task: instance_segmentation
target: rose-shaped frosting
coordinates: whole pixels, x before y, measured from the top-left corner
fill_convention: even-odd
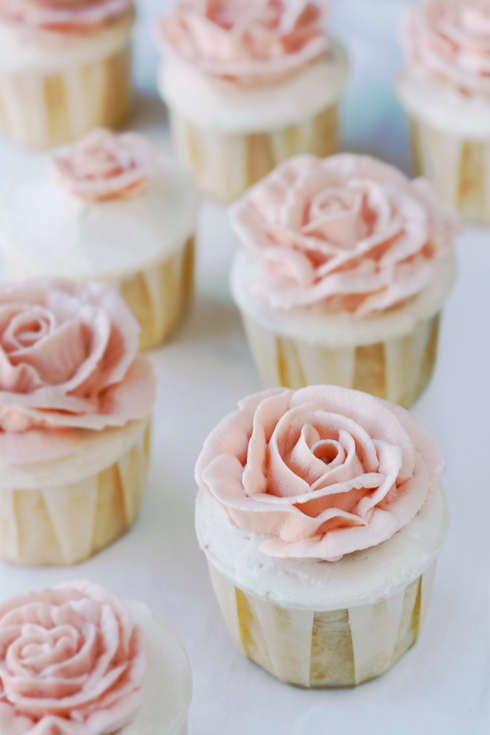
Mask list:
[[[334,561],[349,553],[376,545],[386,540],[408,523],[425,504],[430,502],[438,486],[445,461],[429,434],[401,407],[364,393],[335,386],[321,385],[298,390],[271,389],[246,398],[239,405],[239,410],[225,418],[207,438],[196,466],[196,481],[226,509],[232,522],[244,530],[272,535],[259,548],[268,555]]]
[[[325,55],[329,47],[329,40],[321,25],[323,12],[320,3],[307,0],[179,0],[172,15],[160,21],[159,36],[167,49],[207,74],[244,86],[253,86],[273,83],[292,76],[302,68]]]
[[[459,231],[459,218],[455,211],[438,200],[427,182],[423,180],[410,181],[398,171],[369,157],[342,154],[321,160],[311,156],[298,156],[284,163],[235,203],[230,210],[233,225],[245,246],[260,266],[260,274],[248,287],[251,292],[275,308],[315,306],[326,312],[347,311],[364,316],[399,305],[421,291],[437,277],[443,264],[453,251],[453,240]]]
[[[413,8],[404,31],[404,41],[409,63],[420,73],[447,83],[466,94],[490,95],[490,0],[426,0]]]
[[[59,278],[46,278],[21,282],[0,284],[0,460],[12,463],[20,463],[63,456],[72,452],[78,443],[81,430],[101,430],[107,427],[119,427],[148,415],[154,400],[156,385],[155,377],[148,359],[138,354],[139,338],[139,325],[121,297],[107,285],[94,283],[84,286]]]
[[[104,735],[117,731],[133,719],[142,701],[141,687],[146,671],[146,643],[141,629],[133,623],[128,611],[121,601],[102,587],[88,582],[75,582],[18,596],[0,604],[0,731],[2,735]]]
[[[156,152],[150,141],[143,136],[135,133],[117,134],[105,129],[96,129],[74,144],[63,148],[53,155],[52,162],[57,181],[78,197],[88,202],[98,202],[135,197],[143,193],[156,169]]]
[[[115,18],[128,11],[132,6],[132,0],[0,0],[0,17],[12,22],[23,24],[30,27],[58,31],[75,31],[92,30],[111,21]]]

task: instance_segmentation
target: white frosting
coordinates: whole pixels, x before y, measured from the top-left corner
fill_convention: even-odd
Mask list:
[[[421,323],[438,313],[454,282],[456,271],[455,257],[447,258],[439,278],[400,308],[361,318],[347,312],[327,314],[316,313],[313,309],[305,307],[294,307],[289,310],[274,309],[266,302],[253,297],[246,285],[258,277],[259,267],[258,261],[244,249],[240,249],[235,258],[231,273],[231,288],[233,296],[239,308],[268,330],[293,339],[298,339],[311,344],[321,344],[331,348],[348,347],[355,345],[371,344],[411,333]]]
[[[15,465],[0,462],[0,489],[5,490],[9,489],[38,490],[49,489],[55,486],[65,486],[96,475],[102,470],[110,466],[124,455],[138,440],[145,430],[150,418],[132,421],[120,428],[107,428],[101,431],[79,431],[81,439],[73,453],[61,458]]]
[[[441,486],[430,508],[418,512],[413,520],[388,540],[374,547],[347,555],[337,562],[319,562],[295,559],[281,559],[270,557],[259,551],[259,546],[269,535],[244,531],[231,524],[225,511],[209,493],[199,490],[196,507],[196,527],[199,544],[211,565],[243,591],[264,600],[268,600],[283,607],[304,610],[325,611],[370,604],[400,592],[426,570],[435,559],[445,539],[448,522],[448,513],[445,495]]]
[[[0,73],[35,72],[53,73],[95,62],[113,54],[128,44],[134,15],[130,13],[123,16],[120,21],[89,34],[65,34],[37,29],[31,29],[19,25],[0,22]]]
[[[404,72],[398,78],[395,83],[396,92],[401,102],[411,116],[438,130],[466,139],[485,139],[490,137],[490,98],[476,95],[464,95],[455,88],[447,84],[439,83],[435,80],[408,72]]]
[[[201,128],[217,130],[224,133],[235,134],[274,130],[297,124],[313,117],[322,110],[337,102],[347,79],[348,67],[346,55],[339,43],[333,42],[330,56],[313,63],[290,79],[277,84],[251,89],[243,88],[228,82],[205,75],[199,70],[173,56],[168,56],[160,69],[159,86],[165,101],[181,115]]]
[[[148,666],[143,685],[143,702],[132,722],[119,731],[119,735],[184,735],[187,731],[187,717],[192,695],[192,676],[188,657],[179,638],[173,630],[144,604],[131,600],[124,600],[134,622],[141,626],[145,634],[148,647]]]
[[[17,276],[59,275],[79,280],[116,280],[148,267],[179,250],[194,230],[198,206],[198,193],[187,175],[167,158],[161,156],[157,173],[144,193],[132,199],[87,203],[74,195],[57,182],[49,169],[49,158],[40,159],[26,171],[20,172],[7,186],[0,201],[0,243],[9,266]]]

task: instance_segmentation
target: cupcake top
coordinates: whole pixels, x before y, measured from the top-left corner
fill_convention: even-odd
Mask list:
[[[78,142],[55,152],[52,156],[39,159],[7,184],[0,205],[0,244],[13,262],[22,261],[22,271],[34,276],[48,273],[81,279],[95,278],[108,280],[125,276],[147,267],[176,251],[193,232],[198,204],[198,193],[189,178],[176,164],[156,151],[148,139],[135,133],[116,134],[106,130],[95,130]]]
[[[88,582],[71,582],[57,587],[17,596],[0,604],[0,730],[3,735],[42,735],[55,732],[59,735],[102,735],[118,731],[134,718],[142,702],[142,687],[147,665],[146,642],[140,626],[133,623],[129,612],[121,601],[102,587]]]
[[[421,76],[450,87],[464,95],[473,95],[490,97],[490,3],[486,0],[422,0],[411,10],[403,35],[408,67]]]
[[[123,427],[132,421],[147,417],[151,410],[156,390],[156,380],[148,358],[138,354],[139,326],[121,297],[106,284],[78,285],[65,279],[47,278],[0,285],[0,376],[2,388],[0,392],[0,462],[14,465],[49,460],[70,455],[88,433],[112,427]]]
[[[291,158],[250,190],[230,208],[232,224],[244,245],[248,262],[244,286],[253,298],[276,310],[288,311],[302,307],[315,314],[349,313],[359,319],[387,313],[408,303],[446,274],[453,261],[454,239],[459,233],[459,218],[455,211],[438,200],[430,185],[424,180],[411,181],[395,169],[370,157],[342,154],[321,160],[309,155]]]
[[[168,51],[211,77],[228,81],[240,87],[251,87],[272,84],[290,77],[313,62],[325,56],[330,46],[330,41],[322,26],[325,3],[302,0],[179,0],[171,15],[161,21],[158,30],[158,36]]]
[[[80,33],[89,32],[109,24],[132,8],[132,0],[0,0],[0,19],[11,23],[29,28],[66,33]]]
[[[345,555],[382,544],[412,521],[420,510],[432,504],[444,465],[443,457],[429,434],[401,407],[367,394],[335,386],[320,385],[294,391],[280,388],[264,391],[240,401],[238,410],[225,418],[211,433],[205,443],[196,466],[196,482],[226,510],[228,521],[248,533],[263,535],[259,550],[267,556],[305,560],[337,561]]]

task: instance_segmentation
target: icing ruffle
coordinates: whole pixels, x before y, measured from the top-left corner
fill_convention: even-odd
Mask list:
[[[0,18],[32,28],[37,28],[46,30],[83,32],[105,24],[127,12],[132,6],[132,0],[0,0]]]
[[[243,86],[255,86],[271,84],[290,77],[309,64],[327,54],[330,42],[322,27],[323,10],[320,3],[307,0],[242,0],[235,2],[228,0],[179,0],[171,15],[160,22],[158,35],[167,49],[206,74]]]
[[[321,160],[311,156],[299,156],[288,160],[243,196],[230,209],[232,223],[244,245],[260,265],[259,278],[248,286],[254,296],[268,302],[273,308],[314,307],[325,312],[348,311],[362,317],[400,305],[432,283],[440,273],[443,262],[452,255],[454,238],[460,231],[459,217],[453,209],[439,201],[429,184],[423,180],[410,181],[397,170],[370,157],[342,154]]]
[[[245,531],[271,534],[259,549],[270,556],[303,558],[336,561],[345,554],[380,544],[406,525],[426,503],[430,503],[444,466],[443,457],[429,434],[401,407],[367,394],[335,386],[321,385],[294,391],[281,388],[267,390],[249,397],[239,403],[239,410],[225,418],[211,433],[206,441],[196,466],[196,479],[199,486],[209,492],[227,511],[232,522]]]

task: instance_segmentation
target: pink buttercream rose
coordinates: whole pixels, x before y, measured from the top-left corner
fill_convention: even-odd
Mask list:
[[[52,162],[55,176],[58,182],[84,201],[95,202],[132,198],[144,192],[156,170],[156,151],[148,139],[136,133],[117,134],[105,129],[97,129],[92,131],[79,141],[58,151],[53,155]]]
[[[146,672],[146,644],[141,629],[133,623],[128,611],[121,601],[100,586],[87,582],[73,582],[50,589],[20,595],[0,604],[0,731],[2,735],[104,735],[115,732],[132,720],[142,701],[141,686]]]
[[[361,317],[399,305],[420,292],[438,276],[447,258],[452,257],[454,237],[459,233],[459,217],[453,209],[439,201],[428,183],[423,180],[410,181],[395,169],[370,157],[342,154],[321,160],[311,156],[299,156],[288,160],[248,192],[230,208],[232,225],[259,267],[259,273],[247,287],[255,296],[268,302],[273,308],[314,307],[325,312],[348,311]]]
[[[93,30],[93,28],[107,23],[128,11],[132,6],[132,0],[0,0],[0,16],[9,21],[23,24],[35,28],[40,28],[50,30],[73,31]]]
[[[156,389],[156,380],[148,359],[138,354],[139,326],[123,300],[107,285],[94,283],[84,286],[59,278],[46,278],[21,282],[0,284],[0,460],[11,463],[21,463],[57,457],[71,453],[79,442],[80,430],[101,430],[107,427],[121,427],[131,420],[144,418],[151,411]]]
[[[334,561],[346,554],[382,543],[407,524],[435,493],[445,462],[429,434],[401,407],[364,393],[334,386],[321,385],[298,390],[270,389],[249,397],[239,403],[239,410],[225,418],[207,438],[196,466],[196,481],[225,508],[232,522],[245,531],[271,535],[260,546],[261,551],[271,556],[304,558]]]
[[[450,84],[466,94],[490,94],[490,0],[427,0],[413,8],[404,32],[404,41],[409,63],[420,73]]]
[[[207,74],[244,86],[251,86],[274,83],[291,76],[307,65],[325,55],[330,45],[329,39],[322,27],[323,12],[320,3],[306,0],[179,0],[171,15],[160,22],[159,35],[167,49]]]

